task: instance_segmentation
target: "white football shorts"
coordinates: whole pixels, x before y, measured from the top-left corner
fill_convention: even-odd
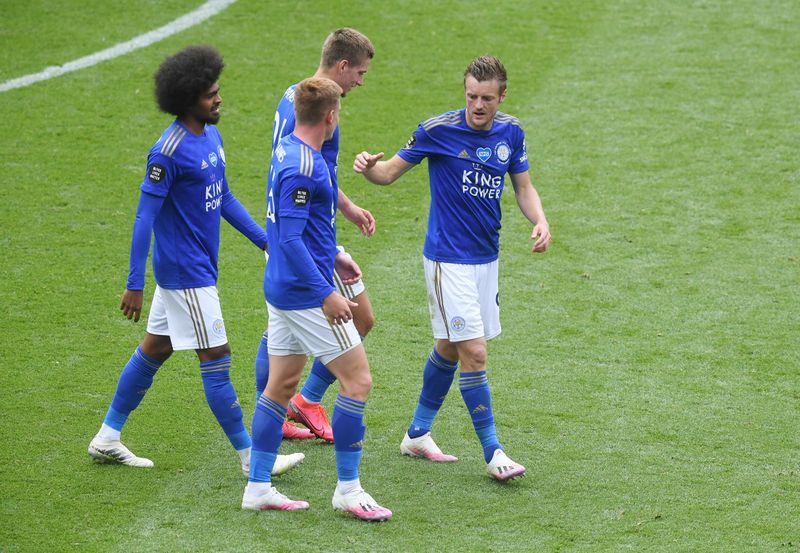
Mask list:
[[[296,310],[283,310],[275,307],[267,302],[268,316],[268,352],[272,355],[282,356],[298,354],[312,355],[326,365],[331,361],[357,346],[361,344],[361,339],[352,320],[340,325],[335,325],[329,322],[321,307]]]
[[[345,297],[351,300],[365,291],[365,286],[363,282],[363,278],[351,285],[345,285],[336,271],[334,269],[334,284],[338,292]],[[349,256],[342,246],[337,246],[337,249]],[[269,257],[266,251],[265,256],[268,261]]]
[[[428,294],[428,303],[434,339],[446,339],[452,342],[459,342],[482,337],[489,340],[501,334],[499,299],[498,270],[498,261],[482,264],[458,264],[438,262],[424,258],[425,275]]]
[[[147,328],[148,333],[161,336],[169,336],[173,350],[208,349],[226,344],[228,341],[224,324],[217,288],[213,286],[187,289],[165,289],[157,286],[154,295],[148,319]]]

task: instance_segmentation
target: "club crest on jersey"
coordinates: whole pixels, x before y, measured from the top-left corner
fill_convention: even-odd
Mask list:
[[[160,183],[163,179],[165,175],[166,171],[164,166],[156,163],[149,165],[148,172],[148,178],[151,182],[156,183]]]
[[[507,163],[510,156],[510,147],[506,142],[502,141],[496,145],[495,149],[495,153],[499,161],[503,163]]]
[[[294,204],[298,206],[304,206],[308,204],[309,198],[309,189],[301,187],[296,189],[293,193],[292,196]]]
[[[451,329],[455,333],[461,333],[466,327],[466,323],[464,317],[456,316],[451,319],[450,324]]]
[[[218,146],[217,150],[218,152],[219,158],[222,162],[223,166],[226,165],[226,160],[224,151],[222,147],[223,146]]]
[[[483,162],[486,162],[491,156],[491,148],[481,147],[476,150],[476,154],[479,159]]]
[[[215,168],[217,165],[218,159],[216,154],[214,152],[210,152],[208,156],[209,161]]]

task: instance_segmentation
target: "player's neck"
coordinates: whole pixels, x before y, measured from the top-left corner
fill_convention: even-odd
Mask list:
[[[325,128],[324,123],[312,126],[306,125],[297,125],[294,130],[293,133],[296,137],[314,149],[320,152],[325,139]]]
[[[335,66],[329,69],[325,69],[324,67],[319,67],[315,73],[313,78],[326,78],[332,80],[336,83],[336,75]]]
[[[203,134],[205,127],[205,123],[200,121],[193,117],[189,116],[186,116],[179,119],[182,124],[193,134],[199,136]]]

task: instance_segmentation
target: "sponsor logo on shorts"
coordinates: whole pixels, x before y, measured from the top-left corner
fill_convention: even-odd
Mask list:
[[[466,327],[466,323],[464,317],[457,316],[452,318],[450,322],[450,326],[453,332],[458,333],[462,332]]]
[[[212,330],[216,335],[221,336],[225,334],[225,331],[224,322],[222,319],[218,319],[213,322],[212,326]]]

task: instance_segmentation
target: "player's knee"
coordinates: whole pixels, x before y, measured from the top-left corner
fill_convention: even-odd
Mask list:
[[[297,377],[285,377],[281,379],[271,378],[267,381],[265,390],[264,391],[265,394],[283,404],[288,404],[289,400],[293,397],[297,389],[300,379],[299,373]]]
[[[158,336],[147,334],[141,343],[140,348],[143,353],[149,357],[159,362],[163,363],[169,358],[173,351],[170,339],[167,337]]]
[[[459,355],[462,365],[471,367],[474,370],[481,370],[486,367],[487,357],[487,351],[485,345],[486,344],[477,343],[466,345],[459,349]]]
[[[365,401],[372,388],[372,378],[369,371],[364,371],[357,374],[349,376],[346,381],[340,379],[341,389],[341,393],[346,396],[361,401]]]
[[[200,358],[201,362],[211,361],[225,357],[229,357],[231,354],[230,344],[226,343],[223,345],[211,348],[201,350],[197,350],[198,357]]]

